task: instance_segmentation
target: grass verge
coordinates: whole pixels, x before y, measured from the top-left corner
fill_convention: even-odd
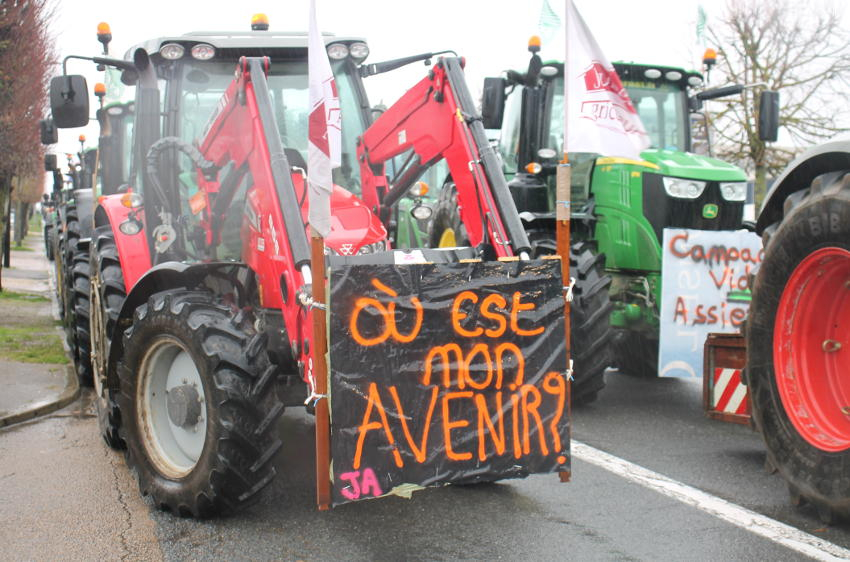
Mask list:
[[[67,360],[62,344],[55,330],[51,328],[48,332],[44,326],[21,326],[17,327],[0,327],[0,358],[11,361],[31,363],[65,364]]]

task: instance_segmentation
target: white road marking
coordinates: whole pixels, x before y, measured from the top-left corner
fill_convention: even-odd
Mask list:
[[[682,483],[572,439],[571,445],[572,457],[596,465],[617,475],[708,513],[718,518],[793,550],[817,560],[850,560],[850,550],[844,548],[790,526]]]

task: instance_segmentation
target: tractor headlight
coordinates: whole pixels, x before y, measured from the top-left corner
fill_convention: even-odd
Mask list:
[[[184,56],[185,50],[183,46],[177,43],[169,43],[162,46],[159,51],[160,55],[164,58],[168,60],[175,60]]]
[[[677,198],[692,199],[698,198],[703,192],[708,182],[681,178],[663,177],[663,182],[665,190],[669,196]]]
[[[334,43],[327,46],[327,53],[329,58],[333,60],[340,60],[346,58],[349,54],[349,49],[345,44],[341,43]]]
[[[194,45],[191,49],[191,53],[192,57],[198,60],[208,60],[212,59],[215,55],[215,48],[211,45],[203,43]]]
[[[425,221],[429,219],[432,215],[433,211],[431,207],[419,204],[415,206],[410,210],[410,214],[415,218],[420,221]]]
[[[352,58],[357,62],[361,62],[367,58],[369,54],[369,49],[366,43],[360,42],[354,42],[349,47],[349,51]]]
[[[720,182],[720,191],[723,198],[728,201],[746,201],[747,186],[746,182]]]
[[[371,254],[384,251],[386,247],[384,241],[380,241],[375,243],[365,245],[360,248],[357,253],[359,255],[364,255]]]

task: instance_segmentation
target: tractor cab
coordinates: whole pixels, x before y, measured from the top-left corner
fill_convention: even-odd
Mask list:
[[[102,169],[103,194],[132,191],[134,197],[102,202],[95,221],[104,225],[108,214],[113,224],[127,224],[127,233],[147,232],[152,264],[170,260],[201,261],[211,258],[196,236],[202,219],[196,204],[198,191],[195,169],[188,156],[171,148],[152,153],[150,148],[163,138],[179,139],[188,146],[200,141],[225,101],[222,96],[233,80],[238,61],[244,57],[268,57],[270,65],[265,69],[274,120],[297,188],[306,223],[307,132],[310,117],[306,33],[268,31],[267,27],[252,25],[251,32],[209,31],[150,39],[127,50],[123,59],[92,57],[87,59],[121,71],[121,83],[135,87],[135,99],[129,103],[103,106],[98,113],[102,131],[108,130],[107,151]],[[330,203],[339,219],[334,221],[333,232],[326,240],[330,251],[340,253],[369,253],[386,249],[386,231],[360,200],[360,171],[356,159],[356,142],[372,119],[358,67],[370,52],[361,38],[324,35],[338,91],[342,118],[342,145],[341,166],[334,171],[335,190]],[[240,225],[251,178],[248,173],[234,199],[214,259],[240,259]],[[86,89],[83,77],[65,76],[54,78],[52,108],[61,116],[76,112],[80,123],[73,124],[61,119],[60,127],[80,126],[89,109],[73,107],[73,91]],[[156,251],[154,235],[168,213],[175,236],[168,253]],[[153,183],[161,184],[162,189],[153,189]],[[225,167],[221,174],[232,172]]]

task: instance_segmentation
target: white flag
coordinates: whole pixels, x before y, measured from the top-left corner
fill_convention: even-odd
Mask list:
[[[333,190],[332,169],[340,165],[341,157],[341,115],[338,94],[323,39],[318,28],[316,16],[315,0],[311,0],[310,11],[308,53],[308,70],[310,113],[309,117],[308,146],[308,167],[309,223],[323,237],[330,233],[331,225],[330,196]]]
[[[628,95],[613,67],[604,55],[571,0],[567,0],[566,15],[567,50],[565,67],[566,125],[566,152],[592,152],[610,156],[617,156],[639,159],[641,150],[650,146],[650,140]]]

